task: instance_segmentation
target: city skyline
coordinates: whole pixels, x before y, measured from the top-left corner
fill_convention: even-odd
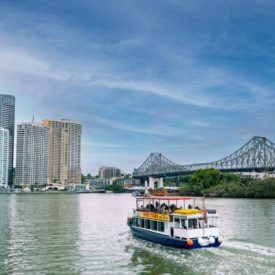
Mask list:
[[[273,50],[275,38],[273,31],[274,21],[273,17],[274,3],[242,0],[228,3],[199,1],[187,2],[173,0],[154,3],[146,1],[131,2],[119,1],[114,5],[112,1],[91,2],[83,1],[61,1],[57,4],[45,2],[39,6],[33,1],[7,1],[3,0],[0,9],[1,20],[0,27],[0,80],[1,92],[17,96],[16,123],[31,120],[34,114],[36,122],[48,118],[67,118],[79,121],[83,124],[82,172],[96,174],[100,166],[116,166],[128,173],[139,167],[151,152],[160,152],[177,163],[183,164],[214,161],[234,151],[252,136],[261,135],[275,141],[274,111]]]

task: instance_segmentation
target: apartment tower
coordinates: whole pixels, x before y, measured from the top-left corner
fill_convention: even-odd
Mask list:
[[[7,129],[1,128],[0,129],[0,190],[2,189],[6,189],[8,186],[8,170],[9,152],[9,132]]]
[[[101,168],[100,166],[99,172],[99,174],[98,172],[100,178],[108,179],[120,177],[121,175],[121,170],[117,168],[113,167],[109,167],[103,166]]]
[[[60,183],[66,185],[77,184],[81,184],[81,144],[82,126],[80,123],[65,119],[59,120],[55,120],[47,119],[43,121],[43,125],[49,127],[49,183]]]
[[[47,184],[48,176],[48,149],[49,129],[41,124],[33,122],[25,123],[18,124],[17,129],[17,139],[16,162],[16,185],[25,185],[42,186]]]
[[[8,184],[12,186],[13,180],[13,169],[14,149],[14,136],[15,128],[14,130],[15,124],[15,97],[11,95],[1,94],[0,95],[0,127],[8,130],[9,132],[9,140],[8,161]]]

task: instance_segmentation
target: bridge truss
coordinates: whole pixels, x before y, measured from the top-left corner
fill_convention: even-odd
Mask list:
[[[223,171],[230,171],[234,172],[241,171],[258,171],[275,170],[275,144],[266,138],[264,137],[254,136],[248,142],[235,152],[220,160],[207,163],[200,163],[188,165],[180,165],[173,162],[160,153],[151,153],[145,161],[139,168],[134,170],[133,175],[136,178],[154,177],[175,176],[191,173],[199,169],[214,168]]]

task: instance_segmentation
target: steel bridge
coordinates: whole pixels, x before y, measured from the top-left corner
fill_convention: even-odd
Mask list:
[[[167,176],[176,176],[189,174],[199,169],[214,168],[226,172],[233,172],[268,171],[275,170],[275,144],[273,143],[265,137],[254,136],[244,145],[239,149],[226,157],[219,160],[207,163],[201,163],[186,165],[180,165],[173,162],[160,153],[151,153],[144,163],[139,168],[134,170],[133,177],[138,178],[149,178],[147,177],[159,178]]]

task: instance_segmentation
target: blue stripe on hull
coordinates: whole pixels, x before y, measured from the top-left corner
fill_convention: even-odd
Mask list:
[[[186,240],[169,237],[169,236],[150,231],[139,228],[132,226],[130,226],[131,229],[134,235],[140,238],[157,243],[168,246],[179,247],[177,248],[194,249],[202,248],[215,247],[219,247],[220,245],[217,238],[215,238],[215,242],[214,244],[210,244],[206,246],[202,246],[199,244],[197,239],[192,239],[193,243],[191,247],[186,244]]]

